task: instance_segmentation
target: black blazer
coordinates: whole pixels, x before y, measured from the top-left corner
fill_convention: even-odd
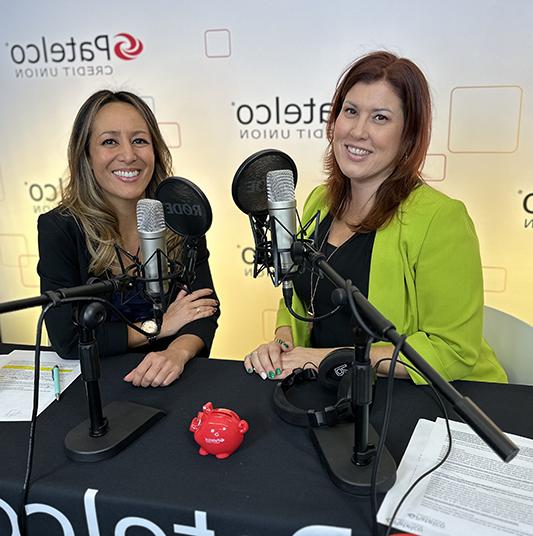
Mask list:
[[[89,256],[83,230],[80,224],[72,215],[56,208],[38,217],[38,232],[39,260],[37,268],[41,284],[41,292],[85,284],[94,274],[89,273]],[[51,309],[47,314],[45,321],[49,337],[54,350],[63,358],[78,358],[78,331],[72,320],[72,306],[67,304]],[[154,344],[144,348],[145,351],[165,349],[174,338],[184,334],[194,334],[201,338],[205,345],[200,355],[209,356],[220,313],[218,309],[212,317],[196,320],[186,325],[172,337],[157,340]],[[121,321],[106,321],[96,329],[96,335],[100,356],[122,354],[128,352],[126,323]],[[199,242],[195,273],[196,277],[191,290],[203,288],[214,288],[208,261],[209,254],[204,236]]]

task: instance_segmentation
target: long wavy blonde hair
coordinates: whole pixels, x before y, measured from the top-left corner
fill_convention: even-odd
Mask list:
[[[85,234],[90,260],[89,271],[96,275],[102,275],[108,271],[116,271],[119,266],[114,244],[121,244],[118,218],[112,206],[106,202],[102,189],[96,180],[90,164],[89,143],[95,118],[98,112],[107,104],[117,102],[130,104],[141,114],[147,125],[151,136],[154,153],[154,172],[145,192],[146,198],[154,197],[156,188],[164,179],[172,174],[172,158],[169,150],[164,141],[155,117],[148,105],[139,97],[129,92],[121,91],[100,90],[89,97],[80,108],[74,122],[68,146],[68,182],[63,192],[62,199],[59,205],[60,209],[73,215],[79,222]],[[167,243],[170,258],[178,258],[180,238],[169,231],[167,235]]]

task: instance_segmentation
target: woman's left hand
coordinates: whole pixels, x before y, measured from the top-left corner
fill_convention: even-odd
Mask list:
[[[188,359],[185,354],[176,349],[167,348],[166,350],[162,351],[148,353],[137,367],[136,367],[123,378],[127,382],[131,382],[134,386],[151,387],[168,386],[180,376]]]

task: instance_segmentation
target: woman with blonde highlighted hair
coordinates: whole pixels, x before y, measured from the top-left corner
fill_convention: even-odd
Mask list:
[[[119,274],[123,265],[129,265],[133,257],[140,257],[135,207],[140,199],[153,197],[157,186],[172,173],[172,159],[151,109],[141,98],[129,92],[102,90],[90,96],[81,107],[75,119],[68,147],[69,179],[58,208],[38,217],[39,255],[38,269],[42,292],[85,284],[90,277],[108,278]],[[96,330],[100,353],[105,356],[124,353],[133,348],[145,349],[149,352],[140,363],[132,364],[132,370],[123,378],[137,387],[168,385],[179,377],[187,361],[197,355],[208,355],[217,325],[219,311],[208,262],[209,254],[204,237],[199,243],[194,288],[181,290],[170,298],[170,305],[164,314],[160,334],[147,340],[144,335],[116,317],[112,317]],[[50,311],[46,318],[46,325],[53,348],[63,357],[77,358],[78,332],[72,320],[72,306],[64,305]],[[152,305],[142,297],[137,288],[123,296],[110,296],[116,308],[139,328],[151,320]],[[168,258],[179,259],[181,251],[179,237],[167,232]]]

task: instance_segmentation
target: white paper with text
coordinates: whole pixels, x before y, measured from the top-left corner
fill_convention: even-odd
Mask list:
[[[33,405],[34,363],[34,351],[17,350],[9,354],[0,356],[0,421],[30,421]],[[39,396],[38,415],[55,400],[54,385],[52,379],[52,369],[55,365],[59,365],[60,375],[60,384],[62,393],[71,384],[80,373],[80,365],[78,360],[67,360],[60,358],[55,352],[41,352]]]
[[[520,448],[518,455],[509,463],[503,462],[467,424],[451,421],[450,425],[453,439],[452,450],[448,459],[441,467],[421,481],[411,493],[402,506],[393,524],[397,528],[421,535],[469,535],[500,536],[504,535],[529,536],[533,535],[533,440],[513,435],[508,435]],[[399,468],[395,486],[388,492],[378,513],[378,522],[388,525],[393,512],[401,498],[413,482],[441,459],[446,451],[448,442],[445,421],[439,418],[435,423],[420,420],[416,428]]]

